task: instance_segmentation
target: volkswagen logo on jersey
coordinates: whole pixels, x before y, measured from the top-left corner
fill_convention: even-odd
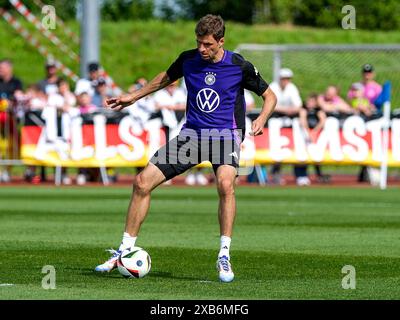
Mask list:
[[[216,79],[216,74],[212,72],[207,72],[206,75],[205,79],[205,83],[208,85],[213,85],[215,83]]]
[[[220,102],[220,98],[217,92],[212,89],[208,88],[203,88],[203,89],[199,91],[196,97],[196,101],[198,108],[202,111],[207,113],[212,112],[219,106]]]

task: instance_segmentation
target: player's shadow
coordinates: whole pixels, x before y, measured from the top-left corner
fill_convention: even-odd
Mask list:
[[[154,271],[156,272],[152,272],[148,275],[150,275],[153,277],[161,278],[165,278],[179,280],[201,281],[211,281],[208,279],[200,278],[198,277],[182,276],[177,275],[170,272]]]
[[[153,278],[159,278],[179,280],[199,281],[210,282],[214,282],[210,280],[198,277],[181,276],[174,274],[170,272],[157,271],[153,271],[147,276],[151,276]],[[102,272],[97,272],[92,269],[86,268],[82,269],[80,269],[80,274],[86,276],[90,276],[100,278],[109,278],[114,279],[116,278],[120,279],[124,279],[123,278],[120,273],[116,270],[113,271],[109,273],[108,272],[100,273]]]

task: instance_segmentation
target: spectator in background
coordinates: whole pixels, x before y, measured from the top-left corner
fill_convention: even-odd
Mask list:
[[[279,82],[271,82],[270,87],[273,91],[277,97],[278,102],[274,112],[280,115],[294,117],[298,116],[300,109],[302,106],[302,102],[299,91],[297,87],[292,81],[294,75],[291,69],[287,68],[282,68],[279,73]]]
[[[92,98],[88,92],[83,92],[79,94],[77,98],[78,108],[80,112],[81,115],[92,113],[98,110],[96,106],[92,102]]]
[[[342,98],[340,97],[338,88],[335,86],[328,86],[324,94],[318,95],[318,104],[326,113],[337,114],[345,114],[349,115],[355,113],[355,110],[351,108],[349,104]]]
[[[70,112],[72,108],[75,108],[77,101],[75,95],[71,92],[69,84],[67,80],[63,78],[59,78],[58,82],[57,80],[58,93],[63,99],[63,112],[66,113]]]
[[[57,75],[57,69],[55,61],[50,60],[48,61],[47,61],[45,66],[46,72],[46,78],[42,80],[38,83],[40,89],[44,92],[49,95],[57,92],[58,90],[57,81],[60,79]]]
[[[147,122],[156,111],[154,98],[153,95],[149,95],[136,102],[132,105],[124,109],[129,112],[131,116],[137,120],[143,125]],[[147,84],[147,79],[140,77],[129,87],[129,94],[140,89]]]
[[[92,102],[92,98],[88,92],[81,92],[77,98],[78,108],[81,115],[89,114],[97,111],[98,109]],[[76,182],[78,185],[82,185],[86,184],[87,180],[93,181],[98,178],[98,172],[97,168],[79,168],[77,177]]]
[[[293,74],[292,70],[288,68],[282,68],[279,73],[279,83],[273,81],[270,85],[270,87],[275,94],[277,98],[277,104],[274,113],[276,115],[294,117],[298,116],[300,110],[302,106],[302,101],[297,86],[292,82]],[[281,163],[276,163],[272,165],[271,172],[271,176],[273,184],[278,184],[282,185],[286,183],[281,176]]]
[[[26,95],[28,102],[28,111],[35,111],[40,112],[41,117],[48,106],[48,97],[46,93],[40,88],[39,84],[35,84],[28,86],[25,97]],[[40,174],[37,173],[37,166],[32,166],[27,167],[24,173],[24,177],[25,181],[30,183],[37,184],[41,182],[46,181],[46,174],[44,166],[40,166]]]
[[[10,59],[2,59],[0,62],[0,139],[6,140],[6,148],[2,152],[6,153],[1,157],[8,158],[14,156],[13,152],[14,146],[14,139],[18,139],[18,136],[15,123],[16,119],[14,114],[15,98],[15,94],[22,94],[23,86],[21,81],[13,75],[13,65]],[[0,182],[10,182],[10,174],[11,166],[6,166],[4,170],[0,170]]]
[[[76,84],[75,91],[74,90],[75,95],[79,96],[81,93],[85,92],[89,94],[92,98],[94,96],[99,79],[103,79],[100,74],[100,66],[97,62],[93,62],[88,65],[88,71],[89,75],[87,79],[83,78],[78,80]],[[112,92],[112,88],[107,83],[107,94],[111,94]]]
[[[373,65],[367,63],[362,66],[362,78],[363,92],[362,97],[369,100],[370,105],[373,105],[378,97],[382,91],[382,86],[374,80],[375,74]],[[368,166],[362,166],[358,175],[358,182],[363,182],[368,181]],[[348,99],[356,99],[355,94],[360,94],[350,89],[348,93]],[[381,110],[374,108],[374,112],[381,112]]]
[[[62,138],[66,141],[70,142],[71,138],[71,134],[70,130],[71,124],[71,119],[79,114],[79,110],[76,106],[77,101],[75,96],[70,90],[69,83],[64,78],[60,78],[57,82],[58,91],[57,98],[52,98],[59,101],[58,108],[58,114],[61,118]],[[68,185],[72,184],[72,180],[69,175],[66,168],[62,168],[62,178],[61,180],[63,184]],[[52,99],[50,95],[49,100]]]
[[[350,103],[352,107],[356,112],[358,114],[362,116],[364,116],[368,118],[372,116],[376,111],[376,109],[374,105],[370,103],[370,102],[364,95],[364,87],[362,83],[358,82],[352,84],[349,92],[348,96],[351,96]]]
[[[13,99],[16,92],[18,91],[22,92],[23,88],[22,82],[14,76],[13,71],[13,63],[8,59],[0,60],[0,95],[5,96],[9,100]]]
[[[312,93],[307,97],[306,103],[300,111],[299,116],[300,124],[304,134],[307,143],[315,143],[320,132],[323,129],[327,116],[326,114],[318,104],[318,96],[316,93]],[[297,177],[296,181],[297,185],[302,186],[306,186],[311,184],[310,180],[307,173],[307,165],[296,165],[295,170],[297,171],[296,176]],[[321,166],[316,164],[315,167],[318,182],[326,183],[330,181],[330,176],[322,174]]]
[[[246,112],[249,112],[255,109],[255,101],[252,95],[249,91],[245,89],[244,92],[245,99],[246,105]]]
[[[179,122],[184,116],[186,108],[186,102],[187,98],[185,93],[179,86],[178,81],[175,81],[165,88],[155,93],[154,98],[155,106],[156,110],[160,110],[162,115],[163,123],[168,129],[167,136],[167,141],[174,137],[169,137],[169,133],[178,127]]]
[[[106,99],[110,98],[111,96],[108,91],[107,85],[105,79],[100,77],[97,81],[95,88],[95,92],[92,98],[92,103],[98,107],[99,108],[103,109],[106,105],[105,103]]]
[[[362,67],[362,80],[361,82],[363,86],[363,98],[365,98],[369,100],[370,104],[374,104],[376,102],[375,101],[382,91],[382,86],[374,80],[375,75],[374,68],[371,64],[364,64]],[[353,99],[355,94],[351,89],[348,93],[348,97],[349,99]]]

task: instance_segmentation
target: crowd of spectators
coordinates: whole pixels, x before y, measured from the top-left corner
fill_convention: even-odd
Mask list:
[[[293,81],[294,75],[291,69],[285,68],[281,69],[279,75],[279,81],[271,83],[271,87],[277,96],[277,104],[274,114],[276,116],[299,117],[302,129],[306,137],[306,141],[315,142],[319,133],[323,127],[327,116],[334,116],[339,117],[343,116],[358,115],[365,119],[382,114],[380,108],[374,104],[382,91],[382,86],[374,80],[375,74],[372,64],[363,64],[361,72],[361,80],[352,84],[348,90],[346,97],[342,97],[339,87],[334,85],[329,85],[324,92],[319,94],[314,92],[309,93],[304,104],[301,98],[299,90]],[[311,184],[307,171],[307,165],[294,165],[294,174],[297,184],[301,186],[306,186]],[[276,163],[271,166],[271,183],[283,185],[285,182],[281,175],[281,163]],[[321,165],[316,165],[315,170],[318,181],[325,183],[330,182],[330,176],[322,173]],[[368,177],[366,167],[362,165],[358,180],[360,182],[367,181]]]
[[[0,138],[8,135],[8,139],[17,141],[16,119],[21,119],[27,110],[46,112],[55,109],[63,120],[82,114],[92,113],[104,109],[106,99],[115,94],[111,85],[106,79],[101,76],[99,63],[89,63],[88,68],[88,78],[78,80],[72,92],[68,81],[58,75],[57,67],[54,61],[48,61],[45,65],[45,78],[34,84],[28,86],[24,92],[22,82],[13,75],[13,65],[10,59],[2,59],[0,65]],[[307,141],[315,142],[316,137],[323,127],[327,116],[341,114],[350,115],[355,114],[365,117],[369,117],[381,111],[373,104],[383,88],[374,80],[375,73],[372,65],[366,63],[362,68],[362,77],[360,81],[352,84],[344,98],[338,87],[333,85],[328,86],[323,93],[309,93],[304,103],[298,88],[293,81],[294,77],[293,71],[287,68],[280,69],[279,81],[269,84],[277,97],[277,105],[273,115],[287,117],[298,117]],[[140,100],[125,110],[143,123],[154,117],[160,117],[166,129],[167,139],[173,138],[179,131],[184,122],[186,105],[186,89],[183,83],[176,81],[164,89],[159,91],[152,95]],[[24,176],[26,181],[36,183],[46,180],[46,168],[37,168],[33,166],[27,166]],[[189,185],[199,184],[204,185],[209,183],[208,179],[201,168],[188,171],[185,182]],[[310,184],[306,165],[294,165],[294,174],[297,184],[304,186]],[[93,169],[79,168],[76,178],[76,184],[84,184],[89,180],[97,179],[99,175]],[[281,163],[275,163],[270,168],[271,182],[275,184],[285,184],[281,176]],[[255,110],[256,104],[252,95],[245,89],[246,110],[250,112]],[[6,182],[10,181],[10,165],[0,167],[0,181]],[[129,93],[137,90],[147,83],[147,78],[138,78],[129,88]],[[315,170],[319,182],[329,182],[329,176],[323,174],[320,166],[316,165]],[[62,182],[70,185],[73,181],[64,167],[62,171]],[[117,178],[115,171],[109,168],[107,172],[114,182]],[[10,141],[8,148],[12,145]]]

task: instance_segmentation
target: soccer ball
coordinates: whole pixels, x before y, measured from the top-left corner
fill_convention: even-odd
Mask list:
[[[143,249],[139,247],[133,247],[123,251],[117,261],[117,266],[120,273],[126,278],[141,278],[148,274],[151,268],[151,259],[149,254]]]

